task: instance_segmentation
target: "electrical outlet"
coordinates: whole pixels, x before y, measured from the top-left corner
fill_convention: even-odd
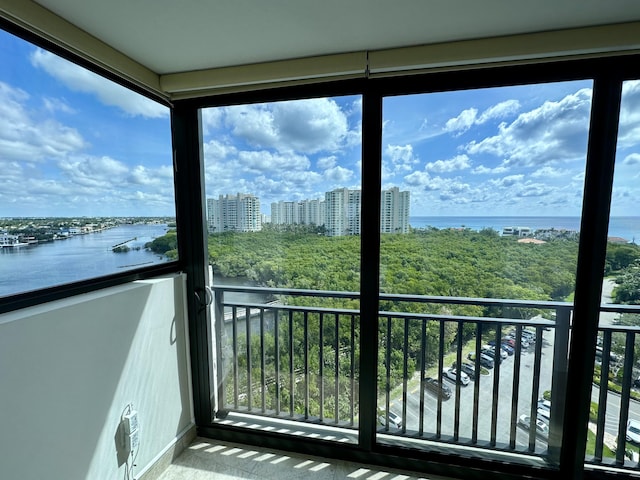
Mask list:
[[[125,435],[131,435],[131,433],[139,429],[138,416],[137,411],[133,410],[126,414],[125,414],[123,418]]]
[[[139,436],[139,430],[137,429],[135,430],[129,434],[129,443],[130,447],[129,451],[132,452],[136,450],[139,446],[140,439]]]

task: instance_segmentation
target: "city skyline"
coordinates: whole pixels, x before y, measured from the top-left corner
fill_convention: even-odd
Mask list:
[[[0,195],[0,217],[149,216],[175,216],[170,118],[170,109],[4,32],[0,32]],[[411,194],[412,216],[469,216],[473,215],[516,216],[580,216],[591,99],[591,80],[567,82],[388,97],[383,100],[382,189],[395,185]],[[261,197],[263,209],[279,198],[295,200],[320,197],[323,192],[342,187],[360,189],[361,163],[362,98],[356,95],[202,109],[206,196],[215,196],[223,192],[251,191]],[[640,152],[640,81],[628,81],[624,83],[611,216],[637,216]]]
[[[324,198],[307,199],[295,201],[281,200],[271,203],[270,215],[261,214],[259,197],[249,193],[226,194],[206,199],[206,214],[208,232],[215,233],[227,231],[250,232],[260,231],[264,222],[276,225],[306,225],[324,227],[325,234],[329,236],[360,235],[361,231],[361,191],[343,187],[324,192]],[[385,233],[409,233],[410,197],[409,191],[400,191],[398,187],[392,187],[381,192],[380,199],[380,232]]]

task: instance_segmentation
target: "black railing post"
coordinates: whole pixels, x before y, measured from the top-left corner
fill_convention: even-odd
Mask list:
[[[563,437],[563,430],[568,368],[568,358],[570,331],[571,311],[571,307],[561,307],[556,309],[556,324],[554,332],[553,371],[552,377],[550,414],[548,448],[548,461],[556,466],[559,463]]]
[[[629,416],[629,411],[630,395],[632,379],[633,363],[635,340],[635,332],[627,332],[625,342],[625,348],[622,387],[620,402],[620,418],[618,428],[618,436],[617,443],[618,447],[616,451],[616,464],[620,465],[624,465],[625,453],[626,448],[622,448],[626,441],[626,433],[627,423]]]
[[[214,293],[213,319],[214,329],[214,337],[212,340],[213,360],[214,381],[217,385],[214,384],[213,389],[217,393],[215,398],[213,407],[214,415],[223,410],[226,403],[225,376],[225,368],[223,351],[225,347],[225,342],[223,341],[224,331],[224,290],[215,288]]]
[[[604,439],[607,405],[608,383],[610,368],[610,358],[612,334],[610,330],[603,331],[603,351],[600,375],[598,405],[597,430],[594,457],[597,462],[602,461],[604,446]]]

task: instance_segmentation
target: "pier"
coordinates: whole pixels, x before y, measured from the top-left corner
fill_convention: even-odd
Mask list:
[[[121,242],[112,246],[111,248],[112,250],[125,245],[130,242],[137,240],[137,237],[134,237],[130,239],[123,242]]]

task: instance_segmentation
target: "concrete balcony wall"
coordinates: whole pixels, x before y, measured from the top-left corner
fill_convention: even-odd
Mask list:
[[[107,480],[126,478],[127,455],[121,447],[119,430],[122,414],[130,403],[137,412],[140,426],[140,444],[134,470],[136,478],[194,427],[190,383],[184,274],[130,283],[5,314],[0,316],[0,475],[5,479],[39,480],[45,478]]]

